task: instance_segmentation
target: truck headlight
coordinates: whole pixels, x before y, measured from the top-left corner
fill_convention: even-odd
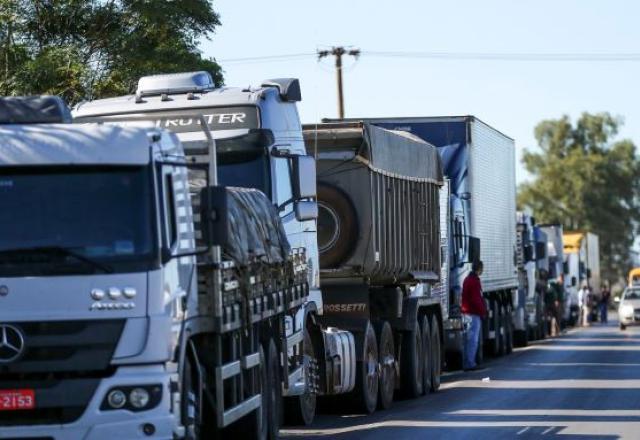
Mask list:
[[[154,385],[122,386],[114,387],[108,391],[100,407],[101,411],[118,410],[128,410],[134,412],[144,411],[152,409],[159,405],[162,399],[162,384],[156,384]]]
[[[110,407],[114,409],[119,409],[124,407],[127,401],[126,394],[122,391],[118,389],[109,392],[107,396],[107,401]]]
[[[129,395],[129,400],[132,406],[138,409],[141,409],[148,405],[150,399],[149,392],[143,388],[134,388]]]

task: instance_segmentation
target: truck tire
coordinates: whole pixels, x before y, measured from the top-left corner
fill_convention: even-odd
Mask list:
[[[267,372],[268,378],[267,382],[268,416],[267,422],[268,426],[268,438],[271,440],[277,440],[279,437],[279,431],[282,418],[282,387],[280,375],[280,364],[278,351],[273,340],[271,338],[268,343],[267,356]]]
[[[420,320],[421,324],[420,329],[421,330],[422,346],[422,389],[423,387],[422,394],[425,395],[431,391],[431,384],[433,360],[433,352],[431,332],[431,328],[428,316],[424,314]]]
[[[529,337],[529,330],[517,330],[513,332],[514,340],[514,345],[517,347],[524,347],[528,346]]]
[[[371,324],[367,323],[364,333],[357,336],[356,345],[356,349],[360,351],[362,360],[357,361],[356,370],[356,383],[354,391],[352,393],[352,397],[357,408],[364,411],[369,414],[373,413],[377,407],[379,379],[378,376],[378,347],[375,332]]]
[[[510,306],[506,305],[508,306],[503,307],[503,326],[505,331],[503,340],[505,345],[504,351],[507,355],[512,353],[513,349],[513,319]]]
[[[308,390],[301,396],[290,397],[284,399],[284,420],[287,425],[310,425],[313,421],[315,415],[317,403],[317,398],[315,390]],[[304,355],[315,360],[316,357],[312,339],[307,329],[305,327],[303,339],[303,347]],[[311,374],[315,374],[315,372],[306,371],[307,378]]]
[[[401,382],[403,393],[406,397],[415,398],[423,394],[423,367],[422,352],[423,344],[420,326],[416,320],[413,325],[412,329],[403,333],[402,342],[401,365]]]
[[[259,353],[260,363],[255,380],[259,381],[261,396],[261,406],[255,411],[244,419],[234,424],[236,429],[232,429],[231,432],[226,432],[224,436],[235,437],[240,437],[258,440],[267,440],[269,437],[269,397],[268,393],[264,392],[268,386],[269,382],[268,368],[264,349],[261,344],[258,349]],[[202,436],[203,439],[212,438],[209,436]]]
[[[507,352],[507,329],[505,311],[504,306],[500,305],[498,309],[499,313],[499,356],[504,356]]]
[[[493,340],[491,342],[491,353],[494,357],[500,355],[501,346],[500,341],[500,327],[501,323],[500,316],[500,308],[498,302],[494,299],[490,300],[491,315],[491,322],[490,322],[494,336]]]
[[[431,335],[432,341],[431,345],[433,353],[431,357],[432,361],[431,376],[431,391],[436,392],[439,390],[441,382],[442,364],[442,351],[440,335],[440,328],[436,314],[431,318]]]
[[[319,182],[317,187],[318,209],[318,217],[317,224],[320,265],[324,268],[335,268],[345,261],[351,254],[356,246],[359,234],[357,213],[348,195],[338,188],[324,182]]]
[[[391,407],[394,395],[396,380],[396,366],[394,337],[392,329],[390,325],[387,321],[383,321],[376,324],[376,333],[379,344],[379,348],[378,352],[380,365],[379,372],[379,392],[378,405],[380,409],[387,409]]]
[[[192,364],[193,360],[188,356],[186,356],[183,375],[183,395],[181,399],[181,413],[184,417],[182,422],[185,427],[185,440],[197,440],[207,438],[213,438],[215,432],[214,419],[205,417],[201,421],[196,415],[202,411],[206,414],[207,410],[201,406],[207,403],[200,400],[195,369]]]
[[[625,331],[627,327],[626,326],[626,325],[621,323],[619,326],[619,327],[621,331]]]

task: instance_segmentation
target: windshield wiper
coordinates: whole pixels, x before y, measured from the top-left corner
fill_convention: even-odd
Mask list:
[[[13,253],[17,254],[24,253],[30,253],[57,254],[74,258],[106,273],[113,273],[114,271],[111,266],[98,262],[91,258],[74,251],[69,248],[58,246],[41,246],[39,247],[14,248],[0,249],[0,254],[9,254]]]

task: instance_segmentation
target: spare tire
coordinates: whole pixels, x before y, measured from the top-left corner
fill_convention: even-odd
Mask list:
[[[318,219],[317,223],[320,266],[324,268],[334,268],[339,266],[343,263],[352,255],[357,243],[359,233],[357,213],[348,195],[338,188],[324,182],[319,182],[317,190],[318,204]]]

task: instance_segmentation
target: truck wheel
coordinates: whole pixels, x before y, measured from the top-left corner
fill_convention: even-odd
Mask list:
[[[318,218],[317,222],[319,255],[321,267],[326,268],[337,267],[349,257],[357,242],[359,233],[357,213],[349,196],[337,187],[320,181],[317,187],[318,209]]]
[[[505,354],[511,354],[513,350],[513,341],[514,337],[513,332],[514,334],[512,316],[511,310],[509,306],[504,308],[504,316],[503,314],[504,320],[503,320],[505,331],[505,335],[504,339],[505,345]]]
[[[423,391],[423,367],[422,354],[423,342],[419,324],[416,319],[413,325],[413,329],[404,333],[402,340],[401,369],[402,373],[401,377],[401,381],[403,392],[406,397],[415,398],[421,395]]]
[[[379,379],[378,378],[378,347],[374,329],[369,322],[367,323],[364,334],[360,335],[361,343],[356,345],[361,351],[362,361],[357,361],[356,370],[356,384],[353,393],[354,402],[358,408],[370,414],[375,411],[377,404]]]
[[[431,321],[432,355],[431,380],[430,380],[432,392],[436,392],[440,389],[442,366],[442,354],[440,334],[440,327],[436,316],[434,315]]]
[[[514,345],[517,347],[526,347],[528,344],[529,337],[528,339],[529,330],[518,330],[513,332],[514,340]]]
[[[310,425],[315,417],[317,398],[315,390],[307,390],[303,395],[284,399],[284,417],[286,425]],[[313,345],[313,342],[307,329],[305,327],[304,334],[303,345],[304,355],[314,361],[316,357]],[[317,374],[313,369],[310,371],[305,371],[306,377],[309,378],[311,374]]]
[[[282,414],[282,386],[280,376],[280,364],[278,352],[274,342],[271,338],[268,343],[267,360],[267,372],[268,376],[266,392],[268,401],[268,417],[267,421],[268,427],[268,436],[270,440],[275,440],[279,438],[279,431]]]
[[[234,437],[240,437],[258,440],[267,440],[269,437],[269,395],[266,391],[269,384],[268,366],[266,361],[264,348],[260,345],[258,349],[260,361],[260,366],[256,368],[254,379],[258,385],[261,396],[261,406],[246,418],[234,424],[233,429],[229,432],[225,432],[225,436]],[[209,436],[202,436],[203,439],[212,438]]]
[[[431,328],[429,323],[429,319],[427,315],[422,315],[420,330],[422,334],[422,377],[422,394],[428,394],[431,390],[431,384],[433,360],[433,350],[431,332]]]
[[[185,436],[186,440],[197,440],[203,438],[210,438],[216,430],[212,424],[212,420],[206,417],[202,420],[200,420],[199,414],[204,412],[202,406],[205,402],[200,401],[200,393],[198,389],[197,380],[195,376],[195,369],[192,365],[192,360],[187,356],[184,367],[183,378],[183,395],[181,401],[181,412],[183,416],[183,423],[186,432]]]
[[[621,331],[627,330],[626,329],[626,325],[622,324],[620,324],[620,326],[619,326]]]
[[[500,355],[501,346],[500,341],[500,327],[501,323],[500,316],[500,310],[499,305],[496,300],[491,300],[490,303],[492,317],[491,320],[492,329],[494,337],[491,344],[491,353],[494,357]]]
[[[393,400],[396,378],[396,367],[394,337],[390,324],[385,320],[377,324],[376,332],[379,342],[379,359],[380,363],[379,376],[379,395],[378,406],[382,409],[387,409],[391,407]]]

